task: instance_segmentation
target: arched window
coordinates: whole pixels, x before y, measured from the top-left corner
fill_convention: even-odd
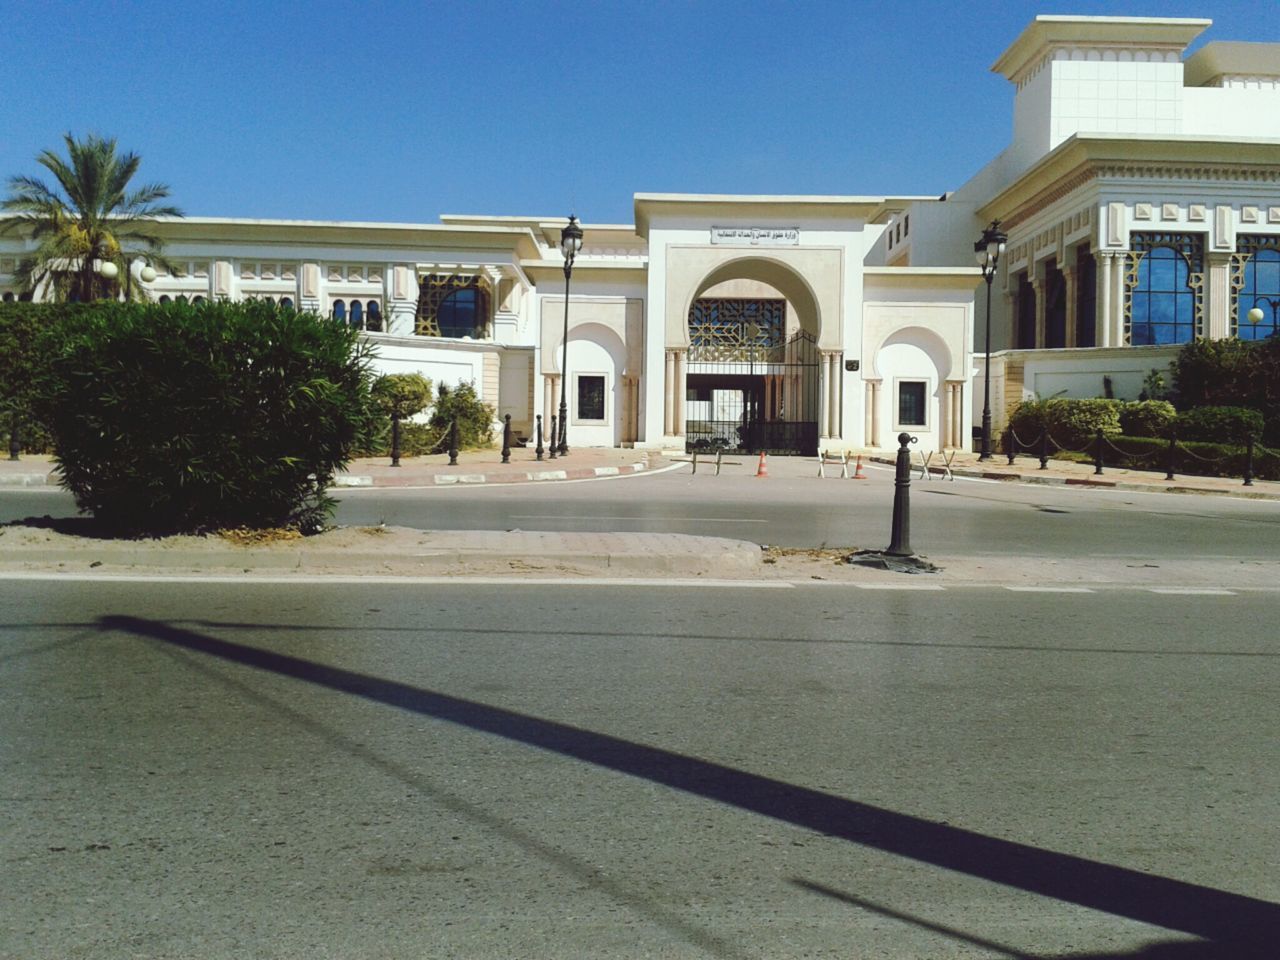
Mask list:
[[[286,309],[293,309],[295,305],[291,297],[282,297],[280,301],[280,307]]]
[[[3,294],[3,302],[14,302],[16,298],[13,292],[8,291]]]
[[[382,323],[379,303],[375,300],[369,300],[367,304],[367,316],[366,329],[376,332],[382,332]]]
[[[437,311],[437,321],[441,336],[458,338],[474,335],[480,303],[479,291],[474,288],[464,288],[455,291],[447,296]]]
[[[205,297],[198,295],[193,298],[192,303],[197,304],[205,302]]]
[[[350,325],[358,329],[362,328],[363,314],[363,304],[358,300],[353,299],[350,305]]]
[[[346,322],[346,306],[344,300],[338,299],[333,302],[332,307],[332,315],[334,319],[342,322]]]
[[[1136,257],[1127,270],[1129,339],[1131,345],[1159,345],[1185,343],[1194,339],[1200,329],[1203,283],[1203,234],[1142,234],[1136,233],[1131,236],[1131,247]]]
[[[1280,334],[1280,261],[1280,237],[1274,236],[1239,237],[1237,259],[1243,254],[1247,256],[1239,273],[1240,285],[1236,293],[1232,332],[1242,340],[1257,340]],[[1248,313],[1256,307],[1264,315],[1259,323],[1249,322]]]
[[[175,302],[184,304],[189,302],[186,295],[178,294],[175,299]]]
[[[171,302],[171,298],[167,295],[162,295],[159,299],[159,303],[166,304]]]

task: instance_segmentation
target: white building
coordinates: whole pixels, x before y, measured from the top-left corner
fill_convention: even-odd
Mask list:
[[[971,252],[985,225],[997,219],[1010,237],[993,289],[991,383],[997,428],[1008,408],[1028,395],[1136,396],[1148,371],[1165,367],[1182,343],[1196,336],[1264,336],[1276,330],[1280,302],[1280,44],[1211,43],[1185,59],[1183,55],[1210,20],[1039,16],[992,67],[1015,84],[1012,143],[969,182],[942,197],[636,195],[634,225],[584,224],[584,245],[573,267],[567,316],[571,446],[722,447],[811,453],[820,448],[889,447],[900,430],[917,435],[924,450],[968,446],[982,410],[985,289]],[[168,257],[186,266],[149,284],[155,298],[268,298],[343,318],[366,329],[387,372],[418,370],[439,383],[469,382],[526,437],[559,409],[566,306],[559,219],[445,216],[438,225],[299,222],[191,218],[163,224]],[[0,247],[0,290],[9,299],[21,241],[7,238]],[[1255,303],[1265,307],[1263,324],[1244,320]]]

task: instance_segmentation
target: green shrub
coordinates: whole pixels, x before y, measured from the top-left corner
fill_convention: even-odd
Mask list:
[[[1237,445],[1179,440],[1174,450],[1174,470],[1176,474],[1202,476],[1243,477],[1247,458],[1247,448]],[[1142,437],[1111,438],[1111,445],[1106,448],[1104,459],[1104,471],[1106,466],[1145,470],[1165,470],[1168,462],[1168,440]],[[1280,451],[1255,449],[1254,476],[1259,479],[1280,480]]]
[[[334,321],[261,302],[146,305],[96,302],[69,314],[57,328],[48,375],[36,396],[36,411],[51,432],[64,483],[81,507],[115,532],[152,534],[222,528],[296,526],[309,531],[323,526],[334,502],[324,493],[335,472],[348,462],[358,437],[367,428],[369,403],[369,352],[356,331]]]
[[[385,416],[406,419],[424,411],[430,406],[432,398],[432,386],[430,381],[418,373],[386,374],[379,377],[373,382],[371,390],[371,399],[376,409]]]
[[[1092,442],[1098,428],[1108,437],[1121,434],[1120,411],[1123,401],[1108,399],[1053,398],[1046,400],[1023,401],[1014,412],[1009,421],[1022,443],[1033,443],[1046,428],[1054,445],[1066,449],[1082,449]]]
[[[473,383],[461,383],[451,388],[443,384],[439,384],[437,399],[432,411],[429,424],[435,430],[446,429],[455,417],[458,424],[458,439],[459,449],[491,446],[494,415],[493,407],[479,400]]]
[[[48,453],[51,448],[49,435],[34,414],[33,405],[37,387],[47,370],[51,340],[45,333],[57,325],[68,312],[78,308],[61,305],[10,302],[0,304],[0,436],[6,456],[12,431],[16,429],[21,449],[31,453]]]
[[[1259,411],[1264,417],[1263,441],[1271,446],[1280,446],[1280,337],[1270,337],[1260,341],[1222,340],[1197,340],[1184,345],[1172,365],[1176,406],[1181,411],[1207,406],[1245,407]]]
[[[1257,441],[1261,438],[1263,429],[1263,416],[1258,411],[1241,407],[1221,406],[1204,406],[1185,411],[1177,416],[1177,434],[1180,439],[1213,443],[1243,445],[1251,438]]]
[[[448,447],[448,433],[447,426],[439,429],[431,425],[412,421],[401,422],[401,457],[413,457],[445,452]],[[357,455],[365,457],[389,457],[391,453],[391,431],[388,421],[379,420],[378,429],[363,440]]]
[[[1163,400],[1144,400],[1125,404],[1120,408],[1119,415],[1122,433],[1127,437],[1166,437],[1177,416],[1177,411],[1170,402]]]

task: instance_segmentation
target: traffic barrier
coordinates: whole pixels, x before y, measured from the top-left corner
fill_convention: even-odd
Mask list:
[[[841,454],[836,454],[826,450],[820,452],[818,457],[819,463],[819,470],[818,474],[819,478],[825,479],[825,468],[828,463],[832,465],[839,464],[841,467],[840,479],[845,479],[849,478],[848,464],[849,464],[849,455],[848,450]]]
[[[857,457],[856,467],[852,479],[857,480],[864,480],[868,479],[863,469],[862,457],[859,453]]]

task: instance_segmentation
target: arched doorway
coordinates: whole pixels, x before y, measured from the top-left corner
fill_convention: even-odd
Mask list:
[[[819,358],[816,335],[817,311],[810,294],[792,275],[761,268],[761,262],[753,259],[724,265],[706,278],[689,306],[687,321],[688,342],[684,433],[686,451],[814,455],[817,451],[819,434]],[[762,273],[781,280],[786,292],[761,277]]]

